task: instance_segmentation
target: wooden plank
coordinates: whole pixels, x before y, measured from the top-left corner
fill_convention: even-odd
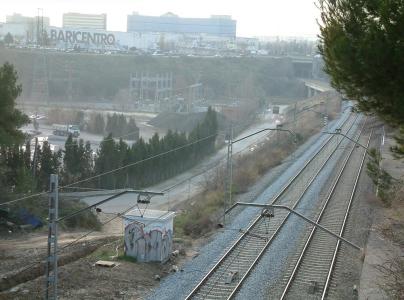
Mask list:
[[[110,268],[116,266],[116,263],[111,261],[108,261],[100,260],[96,262],[95,265],[97,266],[108,267]]]

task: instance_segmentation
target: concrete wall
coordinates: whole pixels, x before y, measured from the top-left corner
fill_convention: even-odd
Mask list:
[[[172,251],[173,230],[172,229],[172,218],[171,221],[161,222],[157,221],[151,224],[147,224],[135,221],[132,222],[126,225],[124,243],[125,255],[135,257],[140,262],[163,262],[167,261]]]

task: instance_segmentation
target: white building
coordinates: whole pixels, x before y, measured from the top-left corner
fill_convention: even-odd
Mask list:
[[[107,18],[107,14],[85,14],[68,12],[63,14],[63,27],[76,28],[86,28],[100,30],[106,30]]]
[[[6,23],[0,23],[0,37],[4,38],[4,36],[10,33],[15,41],[15,42],[20,43],[28,43],[36,41],[37,37],[37,32],[41,32],[42,28],[45,30],[49,27],[49,18],[40,16],[33,17],[29,17],[19,14],[15,14],[6,16]]]

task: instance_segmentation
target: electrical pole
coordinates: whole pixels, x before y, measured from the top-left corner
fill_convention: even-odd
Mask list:
[[[36,174],[37,158],[38,143],[38,139],[39,138],[35,137],[35,141],[34,152],[32,168],[33,177],[35,180]]]
[[[58,209],[58,175],[52,174],[50,176],[50,184],[49,207],[49,213],[48,236],[48,246],[47,251],[46,270],[46,274],[45,299],[57,299],[57,254],[58,250],[57,239],[58,232],[57,231]]]
[[[295,102],[294,107],[294,120],[293,122],[294,126],[293,130],[296,134],[296,130],[297,124],[296,125],[297,119],[297,102]]]
[[[223,225],[225,225],[225,217],[226,211],[228,206],[231,205],[232,197],[232,155],[233,133],[233,124],[231,124],[230,127],[228,137],[227,159],[226,170],[226,174],[224,198],[224,210],[223,221]]]

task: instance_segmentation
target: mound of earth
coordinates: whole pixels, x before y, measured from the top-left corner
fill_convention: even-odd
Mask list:
[[[147,123],[158,128],[182,132],[189,132],[199,123],[203,121],[206,112],[190,113],[163,112],[159,114],[154,118]],[[228,122],[226,118],[221,114],[217,113],[218,124],[219,126],[219,130],[223,130],[228,126]]]

